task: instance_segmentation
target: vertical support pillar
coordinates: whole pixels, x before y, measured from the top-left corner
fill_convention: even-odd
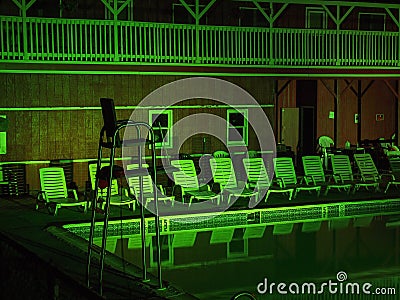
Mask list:
[[[334,144],[337,148],[338,142],[338,114],[339,98],[340,94],[339,92],[339,88],[338,79],[334,79],[334,121],[334,134],[333,136]]]
[[[113,5],[113,12],[114,26],[114,61],[119,61],[119,57],[118,52],[119,54],[118,47],[119,43],[118,32],[118,0],[114,0]]]
[[[196,35],[196,63],[200,63],[200,34],[199,23],[200,19],[199,14],[200,16],[199,7],[199,0],[196,0],[195,5],[195,17]]]
[[[400,112],[399,101],[400,89],[399,80],[396,80],[396,89],[397,93],[395,105],[395,124],[396,132],[395,141],[395,145],[398,146],[399,144],[399,135],[400,131],[399,116]]]
[[[340,7],[338,4],[336,7],[336,21],[337,19],[336,26],[336,65],[341,65],[340,54],[340,45],[339,41],[340,35],[340,21],[339,23],[340,15]]]
[[[23,22],[23,33],[22,31],[23,37],[23,49],[24,55],[23,53],[24,59],[24,60],[28,60],[28,39],[27,34],[28,36],[27,30],[27,26],[26,19],[27,15],[26,13],[27,11],[26,0],[22,0],[21,6],[21,10]]]
[[[398,66],[400,66],[400,39],[398,39],[398,55],[397,53],[398,57],[397,58]],[[398,16],[399,16],[396,25],[397,23],[399,35],[400,37],[400,7],[398,10]]]
[[[357,143],[360,144],[361,138],[361,126],[362,120],[361,116],[362,110],[362,85],[361,80],[357,80],[357,103],[358,107],[357,111],[358,115],[357,132]]]
[[[280,142],[281,137],[279,125],[279,120],[278,122],[279,116],[279,104],[278,85],[278,80],[275,80],[274,83],[274,88],[273,92],[274,96],[275,117],[275,135],[277,143],[278,141]]]
[[[273,14],[273,4],[274,3],[270,2],[270,16],[271,16],[269,20],[269,54],[270,58],[269,60],[269,64],[272,65],[274,64],[273,45],[274,45],[273,32],[273,22],[272,18]]]

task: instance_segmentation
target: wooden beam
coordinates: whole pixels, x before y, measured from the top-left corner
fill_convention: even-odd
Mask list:
[[[364,95],[372,85],[375,81],[376,80],[371,80],[368,84],[366,88],[361,92],[361,97],[365,96]]]
[[[387,79],[384,79],[384,82],[393,94],[395,96],[398,98],[399,98],[399,95],[395,88],[393,88]],[[396,81],[396,85],[398,82],[399,81]]]
[[[352,84],[354,80],[353,78],[350,82],[347,82],[347,80],[345,80],[346,82],[346,87],[339,93],[342,94],[349,88],[352,87]]]
[[[350,85],[350,89],[354,94],[354,95],[358,97],[358,92],[351,86]],[[345,78],[344,81],[348,84],[350,84]]]
[[[334,90],[333,92],[328,85],[323,81],[325,80],[321,80],[321,81],[330,94],[335,98],[337,97],[337,95]]]
[[[287,80],[283,86],[277,91],[277,96],[279,96],[286,88],[292,80],[288,79],[290,80]]]
[[[216,1],[217,0],[211,0],[204,9],[200,12],[199,19],[201,19],[205,13],[209,10]]]

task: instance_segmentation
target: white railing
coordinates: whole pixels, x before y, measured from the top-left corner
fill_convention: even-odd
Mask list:
[[[281,28],[249,28],[218,26],[203,26],[102,20],[87,20],[28,18],[0,16],[0,61],[41,61],[64,62],[112,62],[182,64],[206,64],[248,66],[309,66],[322,67],[326,66],[343,67],[350,66],[361,67],[365,66],[388,67],[397,67],[400,61],[399,32],[390,32],[318,30]]]

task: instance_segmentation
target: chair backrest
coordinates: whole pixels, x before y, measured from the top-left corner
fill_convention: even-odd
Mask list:
[[[149,174],[142,175],[143,180],[143,184],[142,189],[143,194],[153,194],[154,191],[153,186],[153,181],[150,174],[148,173]],[[140,180],[138,176],[127,177],[128,184],[131,189],[132,187],[135,196],[138,196],[140,192]],[[139,168],[139,164],[130,164],[126,166],[127,170],[134,170]],[[142,168],[149,168],[148,164],[142,164]]]
[[[67,198],[68,194],[64,172],[63,168],[59,167],[46,167],[39,170],[41,189],[42,191],[46,192],[46,200],[54,199],[59,198]]]
[[[319,156],[303,156],[302,159],[304,172],[305,176],[304,178],[307,184],[308,184],[313,181],[317,184],[324,183],[326,180],[321,159]],[[313,179],[310,178],[311,176]]]
[[[101,98],[100,100],[102,111],[102,113],[106,135],[108,139],[112,139],[116,130],[117,124],[117,120],[116,116],[114,103],[113,99],[107,98]],[[116,137],[116,143],[117,147],[121,147],[121,141],[118,133]]]
[[[297,178],[294,167],[292,158],[288,157],[276,157],[278,158],[274,158],[274,168],[276,177],[281,179],[286,187],[287,184],[288,185],[296,185],[297,183]]]
[[[192,160],[173,160],[172,162],[171,160],[171,165],[176,168],[180,170],[178,171],[174,171],[173,173],[174,181],[176,185],[180,185],[183,189],[188,190],[197,190],[199,189],[199,185],[197,175],[194,164]]]
[[[236,179],[235,170],[234,170],[231,158],[227,157],[214,158],[215,157],[210,160],[210,164],[213,176],[213,182],[221,184],[221,190],[227,188],[231,188],[233,189],[238,187]]]
[[[89,173],[91,184],[92,189],[94,192],[95,188],[96,178],[97,168],[97,164],[95,163],[91,163],[93,164],[89,164]],[[111,190],[111,195],[117,195],[119,194],[118,183],[117,179],[112,179]],[[98,190],[98,194],[101,195],[105,195],[107,192],[107,187],[102,189],[100,187]],[[104,167],[109,166],[109,163],[101,163],[101,168]]]
[[[213,157],[218,158],[227,158],[229,157],[229,153],[225,151],[221,150],[217,150],[219,151],[216,151],[213,153]]]
[[[379,173],[371,156],[368,152],[363,154],[354,154],[354,158],[356,162],[358,168],[364,181],[376,181],[379,176]]]
[[[347,155],[333,155],[331,158],[332,168],[335,180],[336,182],[337,178],[335,175],[340,175],[341,179],[347,181],[353,181],[353,175],[352,168],[350,162],[349,156]]]
[[[270,186],[270,182],[269,178],[264,162],[263,158],[258,158],[255,157],[251,158],[245,158],[243,159],[243,163],[246,173],[248,182],[254,183],[260,188],[267,188]]]

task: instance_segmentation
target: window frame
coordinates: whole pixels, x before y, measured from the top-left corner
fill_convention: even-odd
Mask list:
[[[226,136],[227,146],[240,146],[244,145],[248,146],[248,109],[227,109],[226,117],[227,125],[226,132]],[[235,140],[230,140],[229,137],[229,130],[233,128],[241,128],[243,129],[242,140],[239,141]],[[244,116],[244,122],[243,126],[235,126],[231,124],[231,115],[236,114],[238,113]]]
[[[384,13],[365,12],[364,12],[359,12],[358,15],[358,30],[367,31],[371,31],[380,32],[380,30],[361,29],[360,30],[361,20],[361,16],[364,15],[378,15],[383,16],[383,31],[386,32],[386,14]]]
[[[327,15],[326,11],[322,8],[318,7],[306,7],[306,29],[312,29],[316,30],[321,29],[327,29]],[[323,18],[323,27],[321,28],[311,28],[310,25],[311,14],[314,13],[322,14]]]

